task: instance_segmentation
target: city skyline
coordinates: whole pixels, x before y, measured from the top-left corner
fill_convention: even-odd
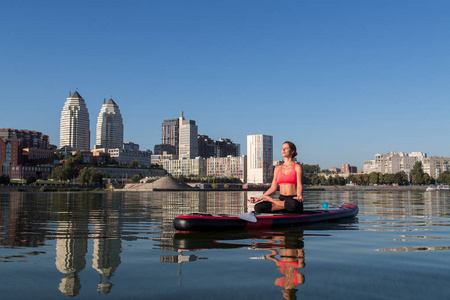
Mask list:
[[[63,3],[56,1],[41,3],[25,1],[0,5],[5,15],[1,20],[4,45],[0,62],[2,66],[0,127],[33,130],[49,135],[51,144],[58,145],[60,115],[67,92],[77,90],[85,100],[92,119],[100,110],[104,99],[114,98],[120,105],[124,126],[124,140],[139,144],[142,149],[152,149],[161,140],[161,121],[176,117],[181,109],[198,127],[199,133],[215,139],[228,138],[245,147],[247,135],[264,134],[273,136],[274,160],[281,159],[279,148],[285,140],[294,141],[299,151],[299,161],[309,164],[318,164],[324,169],[349,164],[362,169],[364,161],[371,159],[374,153],[425,151],[429,156],[450,157],[450,141],[445,137],[449,126],[447,93],[449,44],[446,37],[450,24],[447,16],[450,11],[450,4],[445,1],[406,1],[394,0],[387,3],[348,0],[344,2],[314,1],[261,2],[241,1],[187,3],[183,1],[136,3],[131,4],[114,1]],[[95,144],[96,121],[90,119],[91,146]],[[67,12],[77,16],[77,22],[67,21]]]

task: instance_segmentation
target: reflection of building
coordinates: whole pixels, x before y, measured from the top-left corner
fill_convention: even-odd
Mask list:
[[[74,92],[73,94],[70,94],[65,103],[61,113],[60,126],[60,148],[68,150],[90,150],[90,123],[88,110],[84,99],[80,96],[78,92]]]
[[[118,105],[110,98],[106,103],[105,99],[98,117],[97,125],[96,140],[96,145],[101,148],[105,148],[109,149],[122,147],[123,141],[124,132],[123,120]]]
[[[260,134],[256,135],[247,135],[247,183],[271,183],[273,176],[273,137],[267,135]]]
[[[122,217],[121,202],[118,202],[113,199],[108,199],[102,206],[104,209],[97,211],[91,215],[91,221],[93,224],[94,231],[93,236],[94,241],[93,248],[93,252],[92,267],[97,271],[100,276],[100,281],[98,285],[97,291],[107,295],[111,289],[113,284],[109,282],[115,271],[121,263],[120,255],[121,251],[121,239]]]
[[[85,256],[87,252],[87,245],[89,225],[87,219],[82,218],[78,218],[72,214],[62,214],[65,220],[60,220],[57,231],[56,254],[56,268],[66,276],[60,282],[59,289],[64,295],[72,297],[78,295],[81,288],[81,285],[78,273],[84,269],[86,264]],[[69,212],[76,211],[76,206],[74,200],[69,198],[67,204]]]

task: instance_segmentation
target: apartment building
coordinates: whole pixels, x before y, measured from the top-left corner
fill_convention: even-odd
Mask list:
[[[29,130],[21,130],[15,129],[5,128],[0,130],[0,138],[7,140],[19,140],[23,148],[46,149],[50,149],[50,143],[49,136],[37,131]]]
[[[429,175],[435,179],[437,179],[441,173],[442,173],[446,171],[450,171],[450,158],[435,157],[432,157],[428,158],[424,158],[422,164],[423,162],[423,167],[424,173],[428,173]]]
[[[143,151],[139,150],[139,145],[132,143],[124,143],[122,148],[108,149],[109,154],[111,159],[119,163],[124,164],[128,164],[133,161],[137,161],[139,166],[151,166],[151,158],[152,152],[149,150]]]
[[[207,166],[206,159],[198,157],[197,158],[191,159],[182,158],[175,160],[162,160],[163,167],[167,172],[173,176],[180,176],[182,175],[187,176],[191,174],[198,176],[205,176],[207,173]]]
[[[273,137],[268,135],[258,134],[254,135],[247,135],[247,183],[271,183],[273,178]]]
[[[239,156],[230,156],[225,157],[211,157],[207,159],[207,175],[217,177],[239,178],[243,182],[245,183],[247,179],[247,155]]]
[[[427,157],[426,153],[420,152],[413,152],[409,154],[401,152],[393,152],[383,155],[378,153],[374,155],[374,160],[364,161],[364,173],[368,174],[374,172],[380,172],[383,174],[394,174],[403,170],[407,175],[414,166],[417,161],[423,161]]]

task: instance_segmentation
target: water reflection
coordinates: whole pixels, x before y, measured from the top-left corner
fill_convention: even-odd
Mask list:
[[[78,194],[57,195],[58,200],[56,204],[58,208],[57,214],[58,226],[56,232],[56,267],[64,275],[58,288],[64,295],[73,297],[79,294],[81,286],[78,274],[86,267],[86,255],[88,251],[88,238],[94,239],[93,248],[92,268],[100,274],[100,280],[97,291],[106,295],[111,289],[112,285],[109,281],[120,264],[121,242],[120,236],[123,219],[122,201],[116,201],[109,195],[102,197],[94,195],[94,201],[85,197],[81,199]]]
[[[305,258],[303,238],[303,230],[293,232],[287,233],[275,233],[263,243],[257,241],[254,245],[254,249],[263,249],[271,252],[262,257],[265,259],[269,259],[275,263],[276,269],[285,277],[279,277],[275,279],[274,284],[275,285],[283,288],[282,293],[284,299],[296,299],[297,286],[305,283],[305,275],[298,270],[305,267]]]
[[[251,251],[256,250],[261,250],[256,253],[267,252],[262,256],[249,256],[251,260],[267,259],[274,262],[273,267],[283,276],[274,278],[272,282],[274,285],[282,288],[281,293],[285,299],[296,299],[297,287],[305,283],[305,277],[301,270],[305,267],[304,236],[304,230],[300,228],[288,231],[254,231],[240,232],[236,231],[230,232],[183,233],[175,233],[172,238],[172,242],[165,245],[166,250],[171,243],[173,250],[178,251],[179,255],[162,255],[160,261],[163,263],[180,263],[179,276],[181,273],[181,264],[185,262],[194,262],[200,259],[209,259],[206,257],[200,257],[194,254],[187,255],[182,252],[188,251],[196,251],[208,249],[220,249],[247,248]],[[249,255],[254,255],[252,251]],[[169,242],[166,238],[165,243]]]
[[[68,202],[69,206],[73,205],[76,207],[68,208],[67,214],[62,215],[66,220],[61,219],[58,223],[56,247],[56,267],[64,275],[59,285],[59,289],[65,296],[74,296],[78,295],[81,288],[81,285],[78,273],[82,271],[86,265],[86,255],[88,250],[87,245],[88,239],[88,219],[78,217],[74,212],[79,204],[79,203]]]
[[[305,281],[305,251],[312,258],[303,237],[310,235],[326,237],[336,234],[336,230],[354,230],[367,231],[367,236],[378,237],[382,244],[371,246],[370,252],[410,252],[450,250],[448,233],[450,205],[450,192],[430,193],[408,191],[404,192],[356,192],[352,191],[332,192],[306,192],[306,208],[315,208],[323,202],[338,205],[348,202],[359,204],[360,215],[352,224],[346,223],[315,224],[305,227],[282,229],[276,231],[181,234],[174,231],[172,221],[175,216],[194,212],[239,214],[248,210],[246,199],[250,196],[245,192],[212,192],[192,191],[186,192],[85,193],[0,193],[0,249],[2,253],[0,264],[4,265],[8,262],[29,262],[34,257],[49,256],[48,262],[57,276],[51,288],[61,295],[74,297],[89,289],[102,296],[127,287],[127,283],[118,280],[117,275],[124,272],[124,243],[137,247],[147,247],[142,252],[149,257],[156,256],[158,265],[170,263],[187,264],[200,265],[202,260],[213,260],[219,251],[211,251],[206,254],[199,251],[205,249],[218,249],[223,250],[240,248],[245,252],[248,247],[247,263],[263,265],[261,261],[252,259],[264,259],[268,272],[279,273],[266,283],[278,287],[285,298],[298,296]],[[27,267],[33,269],[31,262]],[[91,281],[93,286],[86,285]],[[143,242],[138,245],[135,241]]]

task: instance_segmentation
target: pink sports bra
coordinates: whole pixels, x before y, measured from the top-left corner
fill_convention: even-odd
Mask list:
[[[280,167],[277,176],[277,180],[278,184],[283,184],[296,185],[297,183],[297,178],[295,168],[296,163],[294,163],[291,171],[287,174],[286,175],[282,173],[282,167]]]

